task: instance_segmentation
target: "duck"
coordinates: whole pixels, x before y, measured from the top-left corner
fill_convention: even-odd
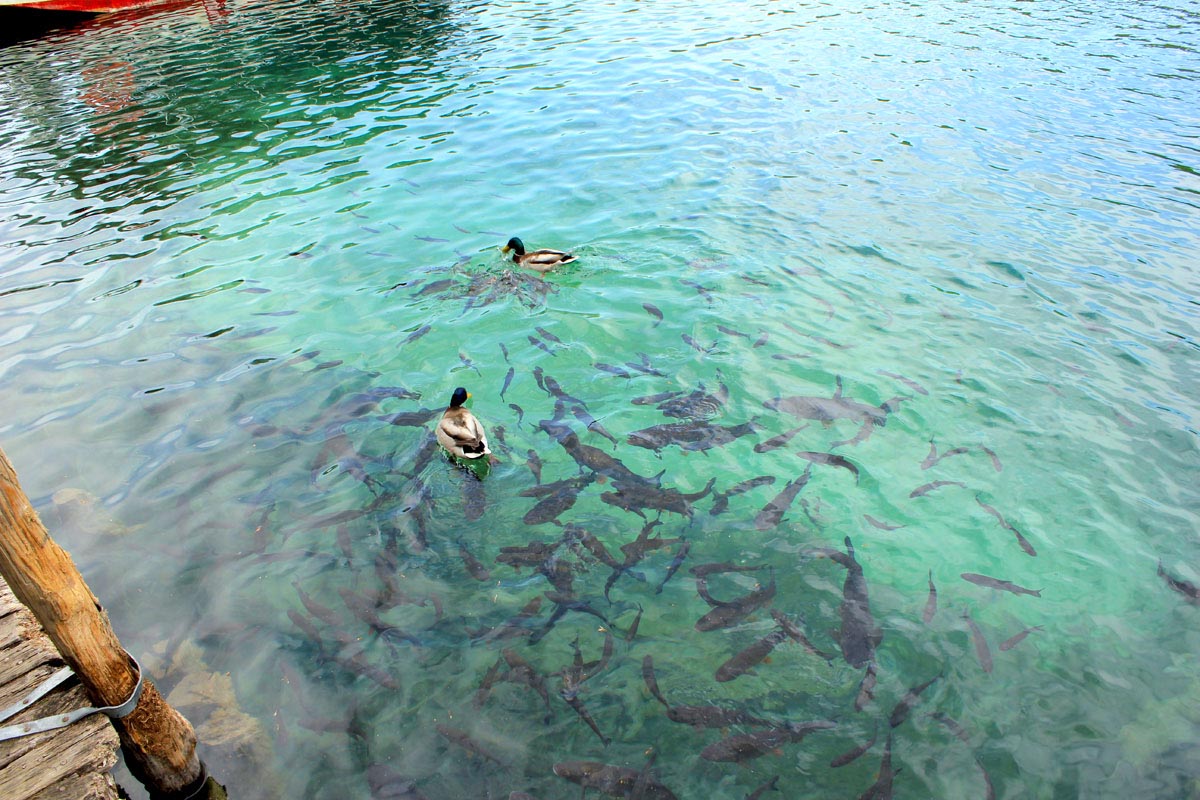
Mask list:
[[[477,459],[491,454],[483,426],[471,412],[462,405],[472,396],[464,387],[458,387],[453,392],[449,404],[437,426],[436,435],[439,444],[453,456],[465,459]]]
[[[545,273],[558,266],[567,264],[576,260],[576,256],[571,253],[550,249],[540,249],[527,252],[521,239],[517,237],[512,237],[501,250],[506,254],[511,250],[513,252],[512,261],[520,266],[534,270],[540,273]]]

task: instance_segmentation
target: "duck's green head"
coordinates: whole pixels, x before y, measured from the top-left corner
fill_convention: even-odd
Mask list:
[[[517,237],[512,237],[502,249],[502,253],[508,253],[510,250],[515,252],[519,256],[524,255],[526,252],[525,247],[521,239]]]
[[[450,407],[455,408],[462,406],[471,396],[469,392],[464,387],[458,387],[453,392],[450,403]]]

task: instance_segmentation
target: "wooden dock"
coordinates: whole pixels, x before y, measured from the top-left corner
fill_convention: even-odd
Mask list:
[[[0,797],[4,800],[118,800],[119,795],[111,771],[117,760],[118,736],[108,718],[96,713],[61,729],[0,742]],[[29,611],[17,601],[7,584],[0,578],[0,709],[14,704],[64,666],[63,660]],[[12,718],[0,722],[1,726],[37,719],[92,705],[77,680],[73,678]]]

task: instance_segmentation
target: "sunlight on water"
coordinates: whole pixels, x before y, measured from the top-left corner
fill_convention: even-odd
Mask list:
[[[210,770],[240,797],[561,797],[579,792],[572,780],[619,797],[642,778],[647,796],[744,798],[776,776],[781,797],[892,796],[931,797],[1190,797],[1200,791],[1195,742],[1199,639],[1185,584],[1199,579],[1196,405],[1197,14],[1185,4],[990,4],[793,4],[210,2],[93,20],[0,49],[0,440],[48,525],[81,566],[125,643],[197,729]],[[438,456],[430,435],[455,386],[468,387],[498,460],[482,485]],[[511,236],[579,256],[542,279],[507,262],[499,247]]]

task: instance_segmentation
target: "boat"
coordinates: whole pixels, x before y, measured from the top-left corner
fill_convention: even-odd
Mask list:
[[[67,12],[97,14],[125,11],[159,5],[172,0],[0,0],[0,7],[8,7],[41,11]]]

